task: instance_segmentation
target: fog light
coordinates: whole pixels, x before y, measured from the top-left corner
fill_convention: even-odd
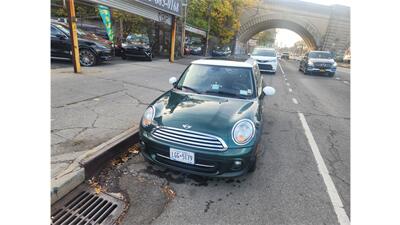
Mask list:
[[[235,160],[233,163],[232,167],[230,168],[233,170],[240,170],[242,167],[242,161],[238,160]]]
[[[234,165],[237,166],[241,166],[242,165],[242,161],[234,161]]]

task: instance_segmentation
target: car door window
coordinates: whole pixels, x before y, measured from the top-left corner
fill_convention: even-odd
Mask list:
[[[63,35],[63,33],[57,29],[55,27],[51,26],[51,37],[57,37],[59,35]]]

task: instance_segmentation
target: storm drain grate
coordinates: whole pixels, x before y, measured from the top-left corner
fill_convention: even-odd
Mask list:
[[[72,192],[56,203],[52,206],[51,217],[52,225],[107,225],[114,224],[125,208],[125,202],[121,199],[106,193],[96,193],[85,185],[81,185]]]

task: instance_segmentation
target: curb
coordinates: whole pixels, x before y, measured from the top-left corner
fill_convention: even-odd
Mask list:
[[[139,127],[134,127],[125,131],[111,139],[95,147],[79,157],[66,169],[55,177],[51,179],[51,203],[52,205],[79,185],[92,176],[105,165],[105,163],[121,153],[131,146],[139,141]]]

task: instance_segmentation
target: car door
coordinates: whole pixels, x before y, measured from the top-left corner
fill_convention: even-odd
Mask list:
[[[51,25],[51,56],[53,57],[66,58],[70,58],[70,50],[71,50],[68,36],[66,35],[61,31],[55,27]]]

